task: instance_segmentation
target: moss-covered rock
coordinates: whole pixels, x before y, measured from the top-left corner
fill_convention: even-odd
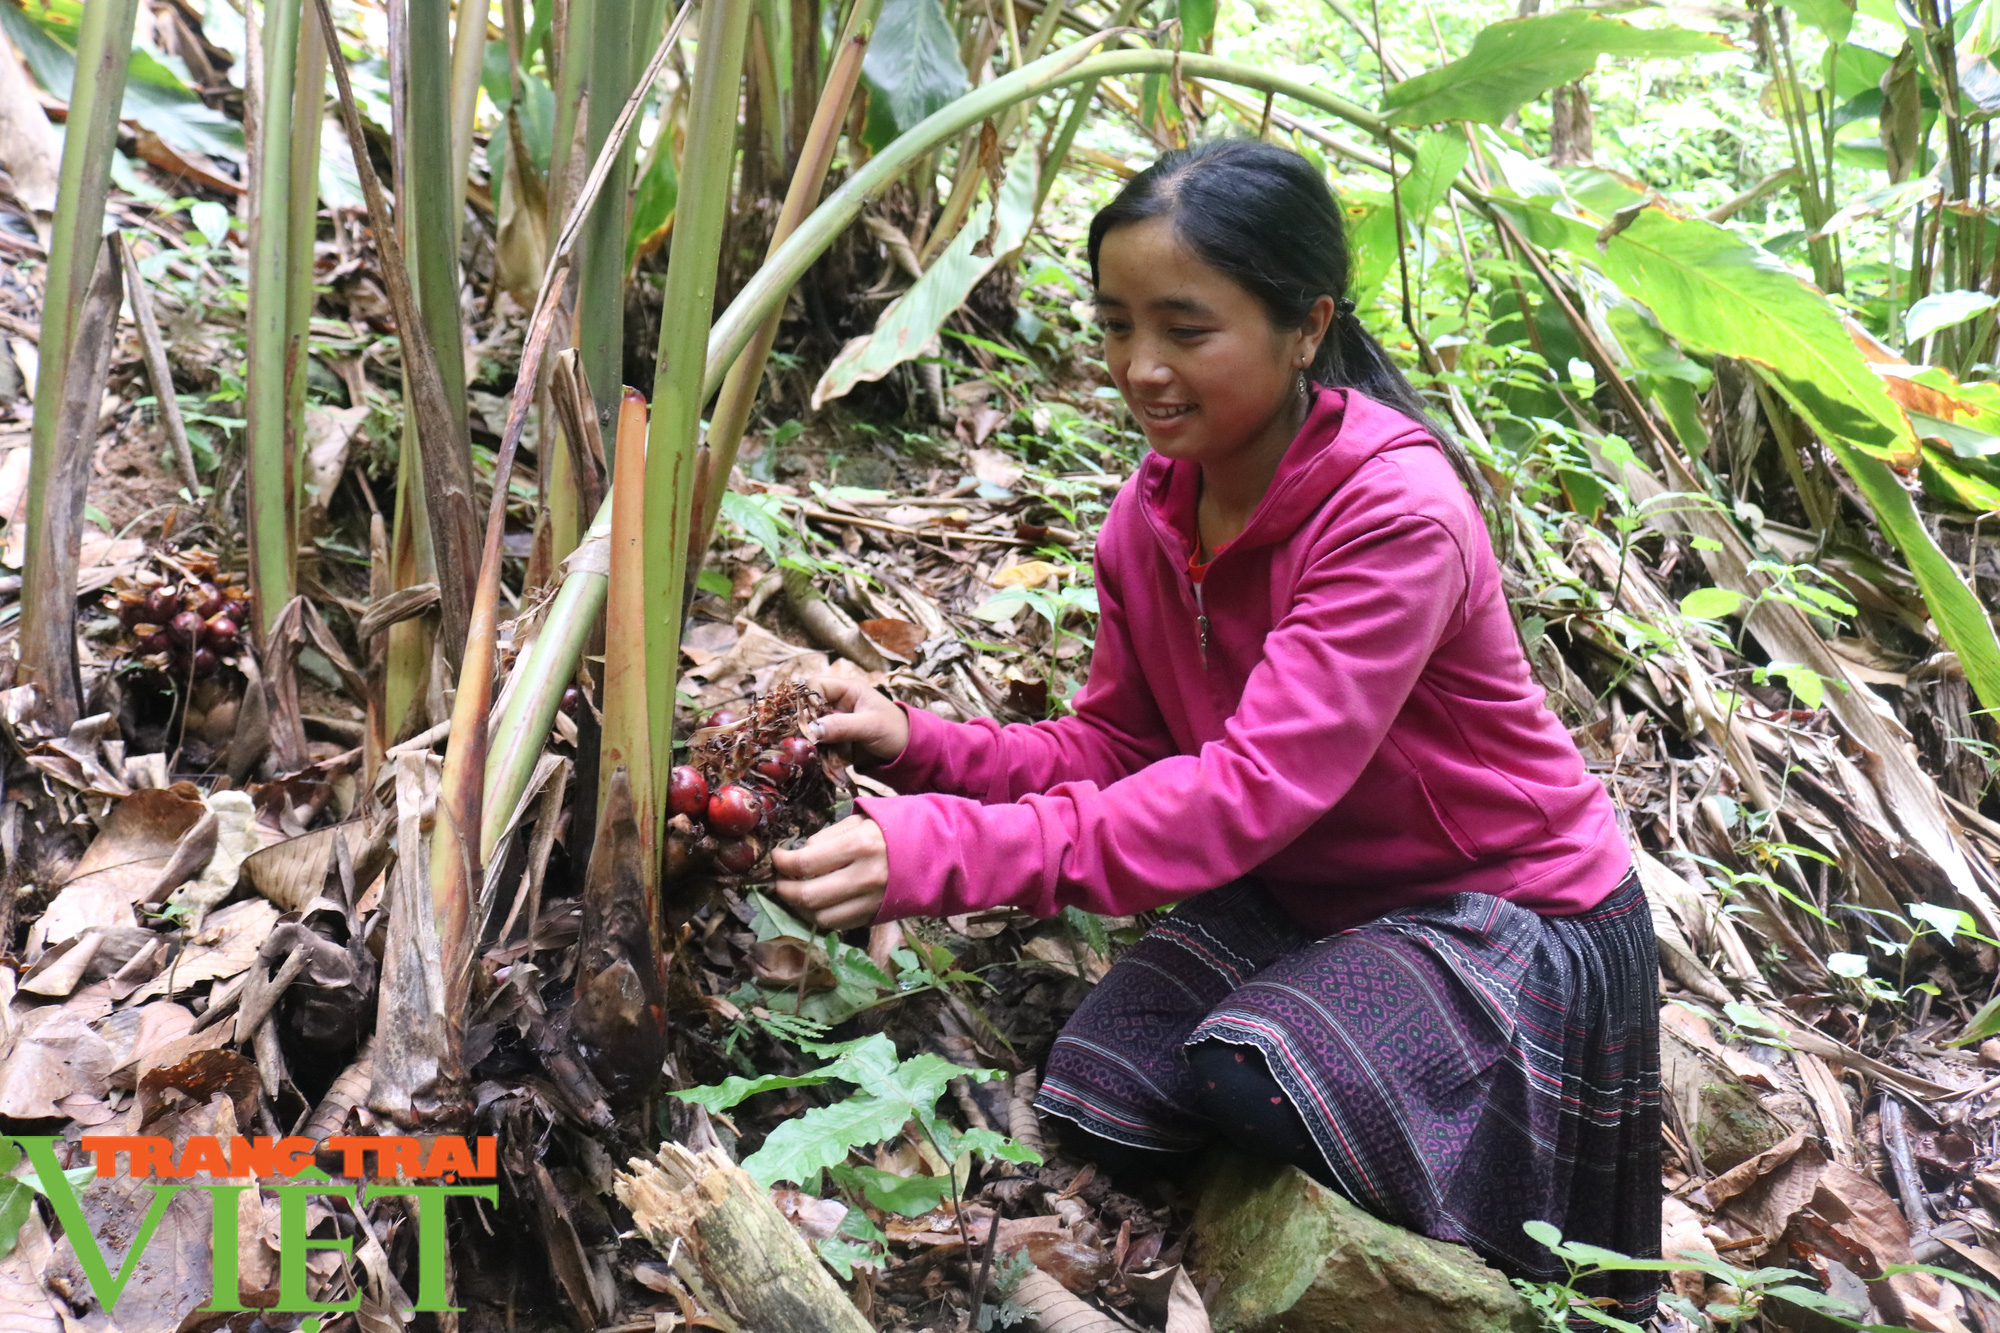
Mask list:
[[[1210,1311],[1217,1333],[1530,1333],[1539,1326],[1528,1306],[1507,1280],[1464,1247],[1431,1240],[1382,1221],[1293,1168],[1225,1152],[1208,1163],[1194,1222],[1194,1268],[1201,1282],[1218,1281]]]

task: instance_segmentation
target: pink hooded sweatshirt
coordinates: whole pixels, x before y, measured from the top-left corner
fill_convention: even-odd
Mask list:
[[[1302,924],[1324,934],[1458,891],[1497,894],[1544,915],[1576,914],[1599,904],[1630,870],[1630,856],[1611,803],[1529,674],[1482,518],[1435,440],[1413,420],[1358,393],[1323,388],[1244,531],[1214,557],[1199,588],[1189,578],[1199,466],[1151,454],[1114,499],[1095,552],[1100,621],[1088,679],[1070,717],[1032,724],[952,723],[911,708],[908,748],[873,774],[908,795],[856,802],[884,832],[889,871],[880,920],[1015,905],[1045,917],[1069,905],[1116,916],[1165,904],[1252,875]]]

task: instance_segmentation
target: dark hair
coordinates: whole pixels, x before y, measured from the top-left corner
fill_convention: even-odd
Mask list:
[[[1340,207],[1321,173],[1296,152],[1256,140],[1216,140],[1167,151],[1126,183],[1117,196],[1094,216],[1088,233],[1088,256],[1095,285],[1103,237],[1119,226],[1163,216],[1171,218],[1176,236],[1197,258],[1238,282],[1262,304],[1275,327],[1302,327],[1315,301],[1324,294],[1336,300],[1336,312],[1307,374],[1318,383],[1357,391],[1412,418],[1435,436],[1472,495],[1478,497],[1484,488],[1454,436],[1431,417],[1421,397],[1356,315],[1348,295],[1349,257]]]

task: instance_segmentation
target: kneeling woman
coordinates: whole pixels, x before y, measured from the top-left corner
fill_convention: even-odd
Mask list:
[[[1014,904],[1042,916],[1072,905],[1110,915],[1181,904],[1115,965],[1062,1031],[1049,1060],[1037,1108],[1071,1123],[1065,1140],[1114,1171],[1171,1169],[1215,1136],[1283,1158],[1390,1221],[1472,1248],[1515,1276],[1557,1276],[1561,1266],[1522,1230],[1530,1219],[1637,1257],[1659,1253],[1657,959],[1647,911],[1611,804],[1531,679],[1464,460],[1352,312],[1339,208],[1320,175],[1297,154],[1255,142],[1223,142],[1165,154],[1093,219],[1088,245],[1107,365],[1152,450],[1112,504],[1095,552],[1101,616],[1090,672],[1072,717],[1034,724],[952,723],[831,680],[824,739],[851,741],[904,796],[861,799],[859,814],[776,856],[781,895],[826,928]],[[1635,1274],[1610,1293],[1628,1320],[1651,1313],[1653,1284]]]

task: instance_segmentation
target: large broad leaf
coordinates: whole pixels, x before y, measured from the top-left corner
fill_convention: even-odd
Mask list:
[[[863,140],[875,151],[966,91],[971,86],[959,54],[959,42],[939,0],[885,0],[863,63],[863,72],[871,92],[869,116]]]
[[[1764,368],[1818,431],[1904,466],[1916,462],[1917,446],[1910,424],[1854,343],[1835,308],[1767,251],[1718,225],[1697,219],[1681,219],[1656,206],[1642,209],[1602,247],[1601,265],[1619,288],[1651,309],[1663,329],[1688,349],[1743,359]]]
[[[1497,125],[1525,103],[1558,86],[1575,81],[1592,72],[1600,56],[1649,57],[1690,55],[1730,49],[1721,37],[1680,28],[1647,29],[1579,8],[1544,15],[1495,23],[1481,30],[1466,57],[1402,82],[1389,89],[1382,104],[1392,122],[1414,124],[1466,119]]]
[[[1000,190],[998,226],[993,226],[991,206],[983,203],[974,209],[959,234],[915,284],[884,311],[872,333],[848,341],[815,387],[811,401],[814,409],[849,392],[858,383],[878,380],[901,363],[923,354],[951,313],[962,304],[975,285],[1003,259],[1021,247],[1033,218],[1038,179],[1034,145],[1030,139],[1011,158]],[[976,253],[992,231],[990,252],[983,256]]]
[[[242,126],[203,103],[195,92],[154,53],[136,46],[130,56],[130,70],[121,107],[121,119],[135,122],[177,150],[241,163],[244,156]],[[32,73],[50,95],[66,102],[71,99],[76,64],[75,41],[81,22],[81,5],[74,0],[38,0],[24,10],[0,0],[0,32],[13,41]]]
[[[2000,706],[2000,645],[1975,595],[1923,525],[1907,490],[1888,462],[1909,468],[1921,458],[1910,421],[1856,344],[1836,308],[1767,252],[1712,222],[1677,218],[1655,206],[1640,211],[1603,245],[1603,269],[1625,293],[1649,306],[1663,329],[1688,349],[1738,358],[1754,366],[1822,438],[1868,499],[1884,532],[1904,555],[1948,644],[1956,651],[1984,706]]]
[[[1940,329],[1954,326],[1981,315],[2000,303],[2000,299],[1983,291],[1969,290],[1954,290],[1927,295],[1910,307],[1905,317],[1905,336],[1912,344]]]

